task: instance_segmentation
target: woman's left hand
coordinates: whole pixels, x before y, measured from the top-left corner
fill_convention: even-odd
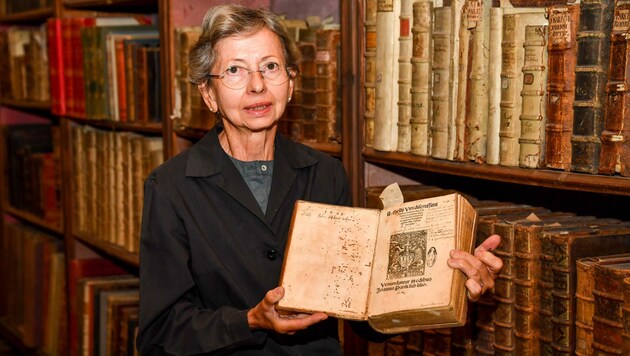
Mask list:
[[[468,278],[465,284],[468,290],[468,298],[472,301],[476,301],[488,290],[494,288],[494,282],[503,266],[503,262],[500,258],[495,256],[491,251],[495,249],[499,246],[501,240],[499,235],[492,235],[476,248],[473,255],[467,252],[460,250],[451,250],[448,262],[449,267],[460,269]]]

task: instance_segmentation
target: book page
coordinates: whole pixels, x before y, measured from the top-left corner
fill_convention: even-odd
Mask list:
[[[449,267],[446,262],[449,257],[449,251],[455,247],[456,224],[455,219],[456,210],[455,194],[425,199],[406,203],[382,211],[376,247],[368,307],[368,315],[377,315],[390,312],[437,307],[446,305],[450,302],[451,286],[454,270]]]
[[[322,311],[331,315],[351,319],[365,319],[367,296],[378,222],[379,210],[374,209],[354,208],[299,201],[296,205],[283,268],[283,273],[280,284],[285,287],[285,296],[278,305],[281,309],[305,311]]]

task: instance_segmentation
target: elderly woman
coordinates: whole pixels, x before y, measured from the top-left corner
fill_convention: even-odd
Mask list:
[[[250,9],[234,5],[211,7],[204,19],[201,37],[191,52],[189,62],[190,80],[197,84],[206,104],[219,118],[219,124],[188,150],[170,159],[152,173],[146,180],[140,256],[140,318],[138,346],[144,355],[160,354],[309,355],[341,355],[336,321],[322,313],[281,315],[274,308],[285,292],[278,284],[286,240],[294,203],[299,199],[342,205],[350,204],[347,176],[338,160],[277,134],[277,125],[291,97],[300,54],[277,16],[265,10]],[[502,261],[489,252],[498,245],[500,238],[494,235],[477,248],[474,256],[462,251],[452,251],[450,265],[463,271],[469,278],[466,283],[472,300],[492,286]]]

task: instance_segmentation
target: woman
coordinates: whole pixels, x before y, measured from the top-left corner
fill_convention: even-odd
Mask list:
[[[189,78],[198,86],[206,104],[219,118],[219,124],[190,149],[171,159],[155,170],[146,181],[140,258],[140,318],[138,346],[142,354],[196,354],[201,353],[251,355],[341,355],[336,321],[322,313],[281,315],[273,307],[285,294],[277,285],[294,202],[298,199],[341,205],[350,205],[347,177],[340,161],[276,134],[278,121],[291,97],[300,54],[276,16],[265,10],[253,10],[234,5],[211,8],[204,18],[201,37],[191,52],[189,63]],[[473,300],[491,286],[502,262],[488,251],[498,246],[499,236],[493,236],[480,246],[474,256],[454,250],[449,264],[464,271],[469,278],[466,284]]]

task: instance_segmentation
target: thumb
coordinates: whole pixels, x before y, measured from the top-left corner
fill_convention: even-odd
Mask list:
[[[272,304],[274,304],[278,302],[284,297],[284,293],[285,293],[284,287],[280,286],[279,286],[270,291],[267,295],[267,296]]]

